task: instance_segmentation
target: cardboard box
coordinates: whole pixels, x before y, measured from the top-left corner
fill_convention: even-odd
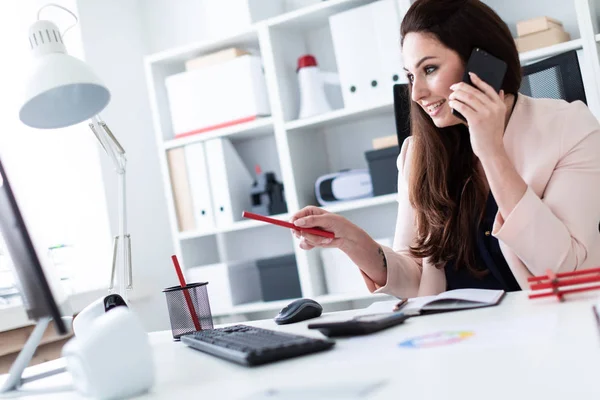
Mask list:
[[[389,136],[381,137],[373,139],[372,142],[372,146],[373,150],[377,150],[390,147],[397,146],[398,146],[398,139],[397,135],[391,135]]]
[[[228,61],[241,56],[250,54],[249,52],[243,49],[237,48],[230,48],[223,50],[192,59],[185,63],[185,67],[187,71],[198,69],[221,63]]]
[[[516,38],[515,41],[519,52],[524,52],[549,46],[560,43],[565,42],[570,40],[570,34],[561,29],[552,28],[541,32],[534,33],[521,37]]]
[[[534,33],[543,31],[554,28],[564,30],[561,22],[557,20],[544,16],[541,17],[534,18],[527,20],[517,22],[517,33],[519,37],[528,35]]]

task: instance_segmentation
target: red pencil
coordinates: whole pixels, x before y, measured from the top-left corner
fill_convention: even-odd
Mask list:
[[[187,305],[193,321],[196,331],[202,330],[196,313],[193,305],[191,297],[187,289],[182,289],[186,300]],[[185,288],[187,285],[180,266],[176,255],[172,255],[172,259],[181,287]]]
[[[306,232],[323,237],[333,239],[335,238],[335,234],[332,232],[317,228],[308,228],[300,227],[288,222],[245,211],[243,211],[242,216],[244,218],[248,218],[257,220],[288,228]]]

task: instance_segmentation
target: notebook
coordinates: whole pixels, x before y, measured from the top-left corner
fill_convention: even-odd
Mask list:
[[[499,304],[505,293],[503,290],[477,289],[455,289],[433,296],[426,296],[411,298],[401,307],[397,311],[413,314],[420,314],[453,311],[493,306]],[[362,310],[364,314],[368,314],[393,311],[395,305],[400,301],[398,300],[378,302]]]

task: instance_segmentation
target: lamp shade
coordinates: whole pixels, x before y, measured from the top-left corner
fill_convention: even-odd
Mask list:
[[[67,54],[60,32],[53,22],[40,20],[31,26],[29,38],[34,57],[32,72],[25,91],[25,101],[19,112],[20,121],[31,127],[43,129],[52,129],[65,127],[79,123],[92,117],[104,109],[110,100],[110,93],[93,71],[82,61]]]

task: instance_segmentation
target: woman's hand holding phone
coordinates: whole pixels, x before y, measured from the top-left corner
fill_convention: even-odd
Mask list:
[[[473,73],[468,73],[474,86],[464,82],[456,83],[449,88],[454,91],[449,97],[449,106],[459,112],[466,118],[469,128],[471,144],[475,155],[479,158],[486,157],[490,155],[497,154],[498,150],[503,149],[503,138],[507,110],[504,92],[497,93],[492,87]]]

